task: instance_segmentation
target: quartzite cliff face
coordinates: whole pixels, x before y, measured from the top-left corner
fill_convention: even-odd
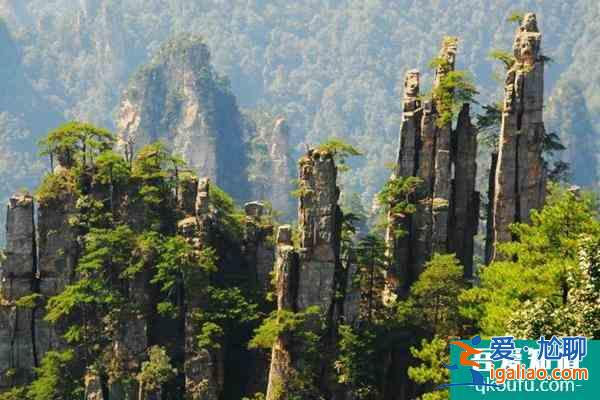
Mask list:
[[[404,292],[417,277],[433,253],[455,253],[465,267],[465,276],[470,277],[472,273],[473,242],[478,222],[479,193],[475,191],[476,157],[477,152],[476,131],[471,123],[469,104],[463,104],[454,130],[451,121],[440,123],[440,114],[435,99],[421,101],[419,97],[420,75],[417,70],[411,70],[406,73],[404,88],[403,115],[395,177],[417,177],[421,180],[416,192],[411,200],[416,204],[415,214],[390,215],[386,237],[392,264],[387,280],[392,290]],[[456,38],[445,38],[439,56],[442,61],[435,73],[434,89],[440,85],[441,80],[454,69],[457,47]],[[394,233],[398,228],[407,233],[398,238]]]
[[[62,336],[65,332],[62,324],[53,325],[46,321],[45,302],[82,278],[76,267],[80,260],[84,239],[74,226],[74,222],[81,214],[85,196],[65,186],[59,191],[38,201],[36,219],[34,198],[26,194],[13,195],[8,205],[6,258],[0,272],[0,391],[30,382],[34,371],[49,350],[64,350],[67,345]],[[223,394],[227,368],[224,363],[227,352],[240,351],[229,346],[207,348],[199,345],[200,326],[195,318],[209,304],[205,290],[191,289],[187,285],[207,286],[211,278],[200,272],[188,276],[182,289],[185,313],[175,320],[161,317],[155,312],[160,296],[148,273],[158,261],[151,250],[141,261],[150,268],[136,273],[132,280],[115,282],[126,294],[128,307],[118,312],[117,318],[106,333],[111,342],[107,350],[111,359],[109,376],[98,376],[93,368],[86,372],[86,400],[159,398],[157,392],[148,392],[138,386],[135,379],[150,347],[157,345],[166,346],[175,360],[181,357],[185,391],[193,399],[216,400]],[[164,193],[162,204],[174,208],[174,214],[181,217],[170,227],[167,219],[161,223],[166,231],[175,231],[189,243],[197,254],[209,247],[217,250],[217,265],[221,274],[236,273],[261,294],[267,290],[274,259],[274,248],[268,243],[272,228],[262,202],[248,203],[245,208],[247,215],[243,225],[243,241],[236,243],[229,241],[210,195],[211,187],[209,179],[198,179],[189,172],[181,175],[177,191]],[[139,234],[151,228],[152,222],[140,216],[148,215],[148,206],[135,197],[141,183],[132,181],[131,186],[110,188],[102,184],[91,184],[89,195],[104,201],[112,197],[113,212]],[[70,173],[69,166],[62,163],[55,170],[54,176]],[[256,381],[256,391],[266,391],[266,376]],[[264,367],[264,359],[256,357],[255,363]],[[233,262],[229,253],[239,255]],[[246,390],[240,383],[237,393]]]
[[[295,247],[292,242],[292,231],[290,226],[280,226],[277,236],[277,257],[275,267],[275,276],[278,310],[297,313],[303,312],[312,307],[317,307],[318,315],[314,320],[307,321],[308,328],[321,335],[325,335],[320,360],[307,360],[308,352],[298,337],[288,333],[280,336],[277,340],[272,351],[267,400],[280,400],[287,399],[292,390],[299,390],[294,385],[298,380],[298,376],[306,373],[310,369],[317,371],[328,371],[332,366],[327,363],[330,354],[335,351],[335,334],[340,315],[337,302],[345,300],[336,295],[336,288],[346,285],[346,280],[341,281],[340,242],[342,214],[338,206],[339,190],[337,186],[337,170],[332,154],[326,151],[310,150],[299,162],[300,199],[298,211],[299,231],[299,246]],[[313,382],[321,393],[327,393],[330,398],[336,390],[335,384],[322,377],[322,382]],[[326,328],[320,326],[319,317],[323,318]]]
[[[516,34],[513,46],[514,63],[507,73],[505,81],[499,150],[494,179],[491,217],[488,222],[490,235],[488,239],[488,262],[496,258],[496,243],[511,241],[510,224],[514,222],[528,222],[530,210],[542,208],[546,191],[546,167],[542,156],[545,131],[543,119],[544,61],[541,51],[541,35],[539,31],[535,14],[526,14]]]
[[[161,140],[182,157],[193,171],[212,180],[237,199],[246,199],[249,195],[249,185],[246,171],[248,150],[243,139],[243,122],[234,95],[230,92],[226,78],[219,76],[211,66],[209,49],[200,38],[187,35],[183,35],[164,44],[152,61],[137,73],[122,97],[117,125],[120,144],[123,151],[130,153],[153,141]]]

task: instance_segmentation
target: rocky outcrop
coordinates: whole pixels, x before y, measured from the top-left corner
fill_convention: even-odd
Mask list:
[[[7,240],[5,254],[6,258],[0,268],[0,389],[14,385],[27,382],[30,378],[37,361],[34,326],[34,307],[21,305],[18,301],[33,294],[35,289],[36,254],[33,198],[25,194],[11,197],[7,210],[7,217],[6,234]]]
[[[244,209],[246,216],[245,220],[244,243],[244,254],[246,258],[246,263],[249,267],[253,268],[254,282],[257,288],[266,293],[271,287],[271,273],[273,269],[274,261],[274,249],[271,238],[273,234],[273,226],[270,222],[263,203],[255,201],[251,202],[245,204]]]
[[[451,160],[452,120],[442,123],[438,116],[436,126],[434,155],[434,169],[432,179],[433,183],[432,212],[432,251],[439,253],[447,252],[449,245],[449,216],[451,193],[451,176],[452,172]],[[434,88],[439,88],[442,80],[446,77],[449,72],[454,71],[458,38],[446,37],[443,42],[439,57],[442,62],[435,71]],[[438,114],[443,111],[436,110]],[[438,100],[434,97],[434,103]],[[468,118],[468,108],[466,117]],[[436,103],[434,106],[440,105]]]
[[[300,264],[298,254],[291,241],[291,228],[289,224],[279,227],[277,238],[277,248],[275,270],[275,283],[277,295],[277,311],[298,312],[297,298],[298,294]],[[281,400],[286,399],[286,389],[295,378],[297,363],[297,359],[300,355],[293,341],[293,334],[285,332],[277,338],[272,350],[268,386],[266,396],[267,400]]]
[[[201,333],[201,328],[193,316],[205,306],[207,301],[202,291],[192,290],[188,288],[185,292],[185,341],[184,358],[185,390],[190,399],[199,400],[217,400],[221,389],[215,362],[219,350],[202,348],[198,344],[198,337]],[[188,198],[188,201],[181,202],[190,206],[195,204],[195,208],[187,207],[183,208],[185,217],[178,222],[178,231],[196,251],[198,258],[203,249],[210,245],[212,226],[214,222],[209,206],[210,181],[206,178],[199,181],[192,176],[183,183],[181,191],[182,200]],[[197,285],[201,283],[202,276],[191,276],[190,281]]]
[[[420,80],[420,74],[418,70],[409,70],[405,75],[404,90],[403,111],[398,154],[396,168],[393,176],[407,177],[416,175],[421,169],[417,169],[417,158],[421,143],[421,127],[423,112],[419,98]],[[409,279],[409,270],[408,265],[412,262],[411,237],[416,237],[416,231],[412,231],[417,224],[409,215],[395,215],[390,212],[388,216],[389,226],[386,232],[386,243],[388,256],[392,261],[392,265],[386,276],[387,285],[394,293],[402,281],[406,283]],[[400,229],[406,232],[413,232],[412,236],[407,234],[399,237],[395,233],[395,229]]]
[[[332,154],[326,151],[310,150],[299,162],[299,185],[300,199],[298,211],[299,230],[300,236],[298,249],[292,245],[292,232],[289,226],[280,227],[277,236],[277,256],[275,268],[275,279],[279,311],[298,312],[306,311],[310,307],[316,307],[326,326],[323,332],[318,319],[307,321],[307,329],[320,332],[324,341],[321,348],[322,360],[313,362],[310,366],[301,363],[307,363],[304,345],[290,331],[279,336],[273,348],[267,399],[274,400],[286,399],[290,388],[294,385],[295,375],[309,368],[314,368],[318,371],[325,371],[330,368],[325,355],[335,351],[335,337],[336,327],[341,315],[335,312],[338,300],[334,288],[347,284],[338,282],[341,276],[340,251],[340,239],[342,215],[338,205],[339,191],[337,184],[337,171]],[[327,382],[326,371],[321,376],[322,381],[313,383],[321,392],[331,394],[335,389],[331,382]]]
[[[3,339],[0,346],[0,389],[4,386],[28,381],[33,371],[48,350],[60,348],[64,343],[58,327],[50,325],[44,318],[43,301],[61,292],[73,280],[78,253],[78,244],[74,231],[69,222],[74,212],[74,200],[71,193],[65,191],[57,197],[45,199],[38,204],[37,215],[37,228],[34,222],[34,201],[32,195],[16,195],[11,198],[7,210],[7,231],[6,258],[0,270],[0,318],[3,322],[0,326],[0,335]],[[11,377],[6,382],[4,377]]]
[[[473,264],[474,238],[477,233],[479,220],[480,196],[475,190],[477,167],[476,161],[477,151],[477,129],[471,124],[470,113],[470,105],[465,103],[459,114],[453,140],[452,153],[454,168],[454,178],[452,182],[451,214],[449,224],[448,251],[455,254],[464,267],[464,276],[469,277],[473,276]]]
[[[76,233],[70,222],[71,217],[76,213],[75,204],[76,200],[73,193],[65,190],[58,193],[53,197],[39,201],[37,213],[38,243],[38,261],[39,293],[46,299],[61,293],[65,288],[75,278],[75,269],[79,255],[79,246]],[[57,326],[53,326],[44,320],[42,310],[36,314],[36,338],[39,354],[43,356],[48,350],[60,348],[64,344]]]
[[[492,206],[492,218],[487,222],[493,224],[491,228],[491,248],[489,262],[496,257],[496,243],[512,240],[509,224],[516,222],[528,222],[531,209],[539,209],[543,205],[546,189],[546,167],[542,156],[545,133],[543,118],[543,90],[544,58],[541,52],[541,34],[538,28],[535,13],[525,15],[517,31],[513,46],[514,64],[507,72],[504,88],[504,97],[498,158],[497,166],[495,170],[495,191]]]
[[[182,35],[164,44],[150,63],[137,73],[122,97],[117,124],[120,148],[129,156],[144,145],[160,139],[184,159],[188,165],[196,174],[207,177],[238,199],[244,199],[248,196],[249,186],[246,173],[247,159],[247,150],[243,139],[242,118],[237,106],[236,99],[230,91],[226,79],[215,72],[211,64],[209,50],[200,37]]]
[[[281,213],[284,219],[288,219],[294,212],[290,194],[292,190],[293,165],[290,155],[290,130],[286,119],[282,117],[264,116],[257,113],[250,117],[254,120],[249,122],[250,159],[249,174],[252,185],[253,197],[255,198],[269,201],[275,210]]]
[[[476,159],[477,149],[476,130],[471,123],[469,104],[463,104],[454,129],[451,121],[441,118],[440,104],[436,98],[419,100],[420,75],[417,70],[409,70],[405,78],[402,122],[396,170],[391,178],[417,177],[420,181],[415,194],[409,198],[416,205],[414,214],[389,215],[386,241],[392,265],[387,273],[386,284],[391,291],[403,294],[417,277],[434,252],[442,253],[453,252],[464,263],[466,276],[472,275],[473,239],[477,231],[478,217],[479,193],[475,191]],[[456,38],[444,38],[434,79],[434,93],[447,74],[454,70],[457,47]],[[397,235],[397,230],[402,230],[405,234]]]
[[[317,305],[325,312],[332,306],[335,270],[339,262],[341,218],[341,212],[337,204],[339,196],[339,190],[336,184],[337,170],[331,153],[313,150],[300,160],[300,202],[298,212],[298,219],[300,238],[301,265],[298,292],[298,308],[303,309],[310,306]]]

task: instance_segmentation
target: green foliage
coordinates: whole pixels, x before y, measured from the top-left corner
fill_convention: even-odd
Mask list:
[[[360,329],[347,325],[341,324],[338,329],[339,335],[339,355],[335,363],[339,383],[349,386],[352,393],[359,400],[378,399],[380,395],[378,387],[380,377],[378,373],[379,369],[375,367],[380,361],[378,349],[377,335],[373,329],[365,328]]]
[[[497,50],[492,50],[489,55],[491,59],[497,60],[503,63],[506,70],[509,70],[513,66],[516,61],[514,55],[509,52],[503,50],[499,50],[495,49]]]
[[[209,193],[210,203],[213,206],[216,213],[215,217],[220,221],[220,226],[229,239],[238,242],[242,239],[244,230],[243,223],[245,220],[245,213],[238,207],[236,205],[232,197],[215,184],[211,184]]]
[[[501,102],[492,103],[482,106],[483,112],[476,115],[477,118],[478,142],[487,146],[493,150],[491,151],[497,151],[498,147],[498,141],[502,117],[502,110],[503,106]]]
[[[50,298],[47,303],[45,320],[66,327],[64,337],[73,348],[78,350],[78,356],[88,363],[93,363],[111,340],[107,329],[110,324],[117,319],[119,313],[134,306],[128,303],[118,284],[130,265],[136,237],[127,225],[119,225],[111,228],[89,228],[89,232],[85,235],[85,246],[76,268],[80,279],[69,285],[60,293]]]
[[[31,309],[35,308],[40,305],[43,296],[41,294],[37,293],[33,293],[33,294],[21,297],[15,303],[17,307],[29,308]]]
[[[173,177],[177,168],[182,166],[182,162],[179,158],[172,156],[165,145],[161,142],[154,142],[142,148],[137,155],[133,163],[132,170],[134,176],[147,180],[163,179]]]
[[[196,290],[205,282],[209,273],[216,271],[216,255],[214,249],[208,247],[204,248],[200,251],[195,251],[191,245],[181,236],[173,236],[171,237],[163,238],[159,247],[155,267],[155,273],[150,283],[158,284],[162,292],[170,294],[185,282],[190,291]]]
[[[568,184],[571,180],[571,164],[560,160],[556,160],[551,167],[548,172],[548,181],[559,184]]]
[[[40,367],[36,369],[37,377],[29,387],[27,395],[29,400],[74,399],[72,400],[83,399],[83,381],[80,368],[75,367],[76,358],[73,350],[67,350],[62,352],[54,351],[47,352],[41,363]]]
[[[26,387],[15,387],[3,393],[0,393],[0,400],[27,400],[31,399],[28,396]]]
[[[397,318],[410,326],[417,327],[432,335],[436,334],[442,336],[459,336],[464,330],[465,319],[458,313],[461,304],[459,300],[461,295],[467,288],[463,275],[463,269],[454,255],[442,255],[436,254],[426,265],[424,270],[411,288],[409,298],[398,303],[397,312]]]
[[[386,255],[386,245],[382,237],[372,233],[360,239],[355,249],[356,259],[358,266],[357,274],[353,278],[354,284],[361,289],[361,317],[367,321],[372,322],[377,318],[381,318],[382,306],[380,299],[383,289],[383,271],[386,270],[391,260]]]
[[[36,192],[36,198],[39,203],[43,204],[58,198],[62,194],[76,192],[77,185],[73,174],[69,171],[64,170],[56,173],[48,174],[42,181]]]
[[[170,358],[165,349],[159,346],[152,346],[148,351],[149,360],[142,363],[141,371],[137,376],[141,389],[142,390],[147,393],[152,393],[161,389],[163,384],[167,383],[170,380],[177,374],[177,369],[173,368]]]
[[[198,334],[197,340],[197,344],[199,348],[208,349],[212,350],[221,348],[220,342],[224,335],[224,330],[217,324],[213,322],[207,322],[202,325],[200,336]]]
[[[470,75],[464,71],[456,70],[454,71],[449,71],[440,78],[439,83],[432,91],[432,98],[434,99],[438,113],[438,118],[436,122],[437,126],[441,128],[451,123],[461,108],[463,103],[469,103],[474,102],[474,98],[478,93]]]
[[[249,343],[249,348],[259,348],[270,349],[278,338],[282,335],[298,333],[308,317],[309,318],[320,313],[318,306],[311,306],[302,311],[297,313],[287,310],[283,310],[273,311],[262,323],[255,331],[255,335]]]
[[[447,346],[447,341],[440,337],[436,336],[432,340],[422,339],[420,348],[414,347],[410,349],[412,356],[421,362],[418,366],[409,366],[408,371],[408,375],[411,380],[419,384],[434,387],[443,384],[449,383],[449,369],[445,368],[441,363],[449,364],[449,352]],[[444,390],[438,390],[423,394],[419,400],[445,400],[449,399],[449,393],[447,389]]]
[[[88,161],[93,162],[95,156],[104,151],[111,149],[115,141],[114,135],[105,129],[99,128],[87,123],[73,121],[64,124],[49,132],[47,136],[39,142],[42,155],[49,155],[52,161],[55,156],[64,167],[71,167],[77,164],[84,167],[87,166]]]
[[[195,324],[201,327],[200,332],[197,338],[197,343],[200,348],[220,348],[222,340],[228,335],[235,335],[237,331],[241,330],[259,319],[261,315],[257,304],[248,299],[241,289],[236,287],[229,287],[221,288],[212,286],[208,286],[205,291],[206,301],[205,305],[192,311],[192,318]]]
[[[560,137],[554,132],[548,132],[544,134],[542,145],[542,149],[547,157],[552,157],[556,151],[563,151],[567,148],[561,143]]]
[[[523,21],[525,15],[523,12],[519,11],[513,11],[509,16],[507,19],[507,22],[514,23],[521,25]]]
[[[511,227],[517,241],[502,244],[498,247],[502,255],[502,260],[494,262],[483,270],[480,277],[480,286],[469,290],[460,298],[463,304],[461,312],[466,316],[478,322],[480,328],[485,335],[492,335],[507,331],[508,326],[515,317],[514,310],[524,309],[529,302],[537,303],[538,310],[545,303],[556,309],[567,302],[568,294],[577,280],[572,278],[579,268],[579,251],[583,238],[600,236],[600,223],[595,202],[588,195],[578,195],[553,185],[545,208],[531,213],[531,224],[516,224]]]
[[[447,60],[441,57],[434,57],[429,61],[427,65],[429,69],[446,68],[450,65],[449,64]]]
[[[450,363],[446,337],[463,337],[471,332],[471,321],[460,314],[462,304],[461,300],[467,289],[467,284],[463,276],[463,269],[453,254],[443,255],[436,254],[426,265],[424,270],[411,288],[408,299],[398,302],[396,318],[405,326],[422,333],[420,347],[410,347],[411,354],[419,363],[415,366],[409,366],[408,375],[410,379],[418,384],[423,385],[426,391],[419,399],[426,400],[448,400],[448,390],[426,392],[436,386],[449,381],[449,371],[440,362]]]
[[[132,178],[140,183],[139,194],[142,201],[146,206],[145,214],[146,226],[153,230],[161,230],[165,224],[174,219],[174,211],[170,201],[172,192],[177,188],[179,181],[179,171],[183,165],[181,159],[172,155],[163,143],[156,142],[145,146],[141,149],[133,161],[132,168]]]
[[[330,138],[315,148],[319,152],[329,153],[333,155],[338,171],[342,172],[346,172],[350,169],[346,164],[347,159],[350,157],[362,156],[363,154],[355,147],[339,138]]]
[[[383,187],[381,191],[377,194],[377,199],[380,204],[384,206],[385,211],[390,215],[389,222],[405,218],[416,211],[415,201],[413,196],[422,182],[420,178],[411,176],[407,177],[400,177],[393,176]],[[394,229],[394,233],[397,238],[401,237],[406,233],[399,227],[392,223]]]
[[[96,170],[95,177],[100,183],[107,184],[125,183],[130,176],[130,171],[128,165],[123,157],[119,154],[111,150],[106,150],[99,154],[95,162]]]
[[[256,393],[251,397],[245,397],[241,399],[243,400],[266,400],[266,398],[265,394],[261,393]]]

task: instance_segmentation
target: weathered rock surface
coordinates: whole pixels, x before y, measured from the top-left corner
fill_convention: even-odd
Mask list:
[[[336,278],[340,277],[340,239],[342,215],[338,205],[339,191],[337,184],[337,171],[332,154],[326,151],[311,150],[299,161],[300,201],[298,211],[299,231],[300,235],[298,248],[293,247],[291,230],[289,226],[280,227],[277,236],[277,257],[275,267],[275,275],[278,309],[293,312],[300,312],[316,305],[328,328],[324,332],[336,332],[337,323],[342,316],[334,311],[339,300],[335,294],[335,287],[346,286],[346,282],[336,282]],[[267,399],[272,400],[287,399],[287,388],[294,384],[295,375],[303,369],[302,360],[306,355],[301,344],[290,332],[279,336],[273,348]],[[324,371],[331,367],[327,362],[327,355],[335,349],[335,337],[326,335],[322,346],[323,360],[311,367]],[[324,378],[321,382],[314,382],[321,392],[331,395],[337,388]],[[320,324],[316,321],[307,321],[307,329],[320,330]]]
[[[151,62],[139,71],[122,97],[117,125],[120,147],[129,155],[144,145],[157,140],[162,140],[181,156],[196,174],[207,177],[238,199],[245,199],[250,191],[246,173],[247,151],[243,138],[242,118],[233,95],[230,91],[224,78],[214,71],[210,62],[210,51],[199,37],[184,35],[164,44]]]
[[[266,212],[264,204],[260,202],[250,202],[245,204],[244,209],[246,213],[244,239],[244,251],[247,265],[252,268],[256,286],[266,293],[271,287],[271,273],[273,269],[275,249],[269,239],[273,234],[273,226],[269,223],[263,221],[263,217]]]
[[[452,124],[452,120],[441,126],[438,122],[435,137],[435,154],[433,184],[432,215],[432,251],[442,253],[448,251],[449,232],[448,227],[450,202],[451,198],[452,172],[451,158]],[[434,82],[434,87],[438,87],[442,79],[450,72],[454,70],[457,48],[457,38],[449,37],[444,39],[440,53],[439,58],[445,62],[436,68]]]
[[[291,243],[291,228],[288,224],[280,227],[277,236],[277,248],[275,268],[275,276],[277,296],[277,310],[297,312],[298,308],[297,300],[298,292],[300,263],[298,253]],[[294,378],[296,372],[296,363],[299,356],[297,347],[293,344],[293,336],[289,333],[285,333],[277,338],[272,350],[268,387],[266,395],[267,400],[280,400],[287,399],[286,388]]]
[[[0,390],[4,387],[26,382],[31,376],[32,370],[37,364],[33,320],[34,316],[32,308],[17,306],[16,302],[21,298],[32,294],[35,287],[36,254],[33,198],[28,195],[17,195],[10,198],[7,213],[6,237],[7,241],[5,254],[6,258],[0,269]]]
[[[469,104],[464,104],[459,114],[456,128],[454,132],[452,154],[454,166],[454,176],[450,206],[451,212],[449,224],[448,251],[455,253],[464,268],[464,276],[469,277],[473,276],[473,265],[474,237],[477,233],[479,218],[480,196],[475,190],[477,167],[476,161],[477,149],[477,131],[471,122]]]
[[[185,329],[184,369],[186,394],[193,400],[217,400],[222,384],[216,362],[219,358],[216,353],[219,349],[207,349],[198,347],[197,339],[201,332],[201,327],[194,320],[194,314],[200,310],[206,305],[206,299],[201,291],[195,289],[187,288],[185,292],[186,312],[184,325]],[[211,231],[214,220],[209,207],[210,179],[204,178],[199,181],[195,178],[188,181],[196,184],[186,183],[187,190],[182,192],[184,198],[194,198],[194,202],[188,201],[183,203],[196,205],[194,208],[185,207],[185,217],[178,224],[178,231],[199,254],[204,249],[209,246],[212,239]],[[201,277],[191,276],[189,281],[199,285]]]
[[[388,253],[392,261],[386,276],[387,293],[405,294],[433,253],[455,252],[465,267],[465,276],[472,276],[473,239],[477,231],[478,218],[479,194],[475,191],[476,159],[477,152],[476,131],[471,122],[468,104],[464,104],[454,130],[451,121],[440,124],[440,114],[435,99],[419,101],[419,72],[411,69],[405,76],[402,124],[396,169],[392,177],[417,177],[422,181],[411,199],[415,204],[416,211],[411,215],[388,215],[389,223],[386,238]],[[443,61],[435,71],[434,88],[438,87],[443,78],[454,69],[457,47],[456,38],[445,38],[439,56]],[[399,229],[406,233],[398,238],[394,233]]]
[[[75,204],[76,200],[73,193],[65,191],[52,198],[39,202],[37,212],[38,244],[38,254],[39,258],[38,265],[39,293],[46,299],[61,293],[64,289],[75,277],[75,270],[80,251],[75,230],[71,225],[70,218],[76,213]],[[58,328],[50,324],[43,319],[43,310],[36,313],[36,340],[40,357],[49,350],[60,348],[64,343]]]
[[[269,201],[275,210],[281,213],[285,220],[291,217],[294,212],[293,202],[290,193],[292,189],[293,171],[293,164],[290,155],[291,151],[290,144],[290,129],[286,119],[281,117],[260,118],[256,117],[257,121],[248,121],[251,125],[248,130],[251,144],[250,164],[249,173],[252,186],[253,198]]]
[[[541,34],[538,28],[535,14],[526,14],[516,34],[513,46],[515,63],[507,72],[504,89],[504,98],[498,160],[495,172],[495,190],[492,208],[492,217],[488,223],[494,224],[490,230],[492,235],[491,241],[490,261],[496,257],[495,243],[512,240],[509,225],[514,222],[528,222],[531,209],[538,209],[543,205],[546,191],[546,167],[542,156],[545,133],[543,118],[543,89],[544,59],[541,52]]]
[[[300,171],[299,176],[301,192],[298,216],[300,235],[301,266],[298,293],[298,307],[302,309],[314,305],[320,306],[323,311],[328,310],[332,303],[333,298],[334,278],[336,267],[339,263],[341,215],[337,202],[339,197],[339,190],[336,184],[337,170],[331,153],[315,151],[309,151],[307,155],[300,160]]]

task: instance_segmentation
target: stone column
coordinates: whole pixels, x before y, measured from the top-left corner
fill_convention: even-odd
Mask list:
[[[277,244],[275,268],[275,276],[277,299],[277,310],[297,312],[298,308],[297,301],[299,281],[299,272],[300,264],[298,254],[292,245],[291,230],[289,225],[280,226],[277,235]],[[296,374],[295,365],[298,349],[294,346],[292,334],[285,332],[277,338],[272,350],[271,361],[269,372],[269,380],[266,397],[267,400],[287,400],[289,394],[287,389]]]
[[[528,222],[530,210],[543,206],[546,188],[546,173],[542,153],[543,141],[545,133],[543,119],[543,77],[544,61],[541,51],[541,34],[538,28],[535,14],[529,13],[524,18],[516,34],[513,48],[515,63],[507,73],[504,91],[505,93],[497,168],[495,172],[495,190],[492,217],[491,259],[496,258],[496,243],[512,240],[509,225],[514,222]]]
[[[300,310],[316,305],[324,312],[328,311],[333,301],[333,296],[335,269],[339,263],[340,237],[341,227],[341,213],[337,204],[339,193],[336,183],[337,171],[332,154],[324,151],[310,150],[307,155],[300,160],[300,178],[301,193],[298,217],[300,234],[301,262],[298,295],[298,306]]]
[[[452,121],[450,121],[443,126],[439,126],[439,120],[435,135],[435,155],[433,189],[432,214],[432,252],[442,253],[447,252],[448,244],[448,234],[449,206],[451,195],[451,147]],[[445,37],[439,56],[446,63],[437,67],[434,82],[434,88],[438,87],[442,79],[450,72],[454,70],[457,47],[457,39],[453,37]]]
[[[416,70],[409,70],[405,75],[402,124],[400,131],[400,143],[398,151],[397,165],[392,178],[414,176],[417,171],[417,152],[420,136],[422,111],[419,96],[420,73]],[[411,240],[412,218],[407,215],[394,215],[388,213],[388,227],[386,231],[386,237],[387,255],[391,261],[386,276],[386,290],[395,293],[401,285],[405,286],[409,280],[409,266],[411,262],[412,252]],[[406,233],[399,238],[394,234],[399,229]]]
[[[201,331],[201,327],[194,319],[193,314],[202,309],[206,304],[207,299],[204,291],[186,285],[183,289],[185,294],[185,341],[184,358],[185,388],[186,396],[193,400],[217,400],[221,385],[215,361],[217,357],[214,352],[220,350],[202,348],[198,347],[197,338]],[[198,180],[194,178],[195,183],[193,191],[188,191],[186,195],[190,200],[183,203],[195,205],[192,207],[183,207],[184,218],[178,222],[178,233],[183,236],[186,240],[198,253],[212,244],[211,230],[213,219],[210,209],[210,182],[208,178]],[[199,283],[205,280],[208,286],[207,277],[200,271],[196,276],[192,277],[184,284],[193,282],[197,285],[204,286]]]
[[[37,212],[39,256],[38,269],[40,295],[47,299],[60,293],[75,279],[75,270],[79,255],[79,247],[75,230],[70,223],[70,219],[76,212],[76,200],[75,195],[67,190],[63,190],[54,197],[39,203]],[[36,314],[36,341],[40,359],[49,350],[61,349],[65,344],[60,327],[52,325],[44,320],[44,316],[41,312]]]
[[[273,234],[273,226],[270,224],[264,224],[262,219],[265,212],[265,207],[263,203],[259,202],[249,202],[244,205],[244,209],[246,214],[244,238],[244,254],[248,265],[253,275],[257,288],[264,291],[266,293],[271,286],[271,272],[273,269],[275,249],[271,243],[267,240],[269,236]]]
[[[17,301],[25,296],[32,295],[35,287],[36,251],[34,217],[34,204],[32,196],[25,194],[12,195],[8,202],[7,213],[5,259],[0,270],[0,390],[16,385],[26,383],[33,377],[33,368],[39,364],[35,344],[34,308],[23,306],[17,306]]]
[[[455,139],[453,156],[455,168],[452,202],[451,200],[452,223],[450,227],[449,244],[449,251],[455,253],[464,267],[465,277],[470,278],[473,273],[473,257],[474,237],[478,231],[479,213],[479,193],[475,191],[476,176],[477,132],[470,119],[470,104],[464,104],[459,114],[456,129],[454,133]]]

